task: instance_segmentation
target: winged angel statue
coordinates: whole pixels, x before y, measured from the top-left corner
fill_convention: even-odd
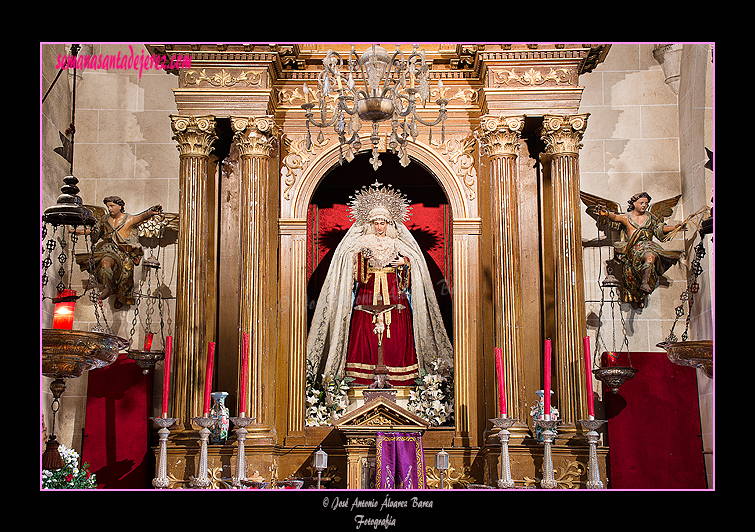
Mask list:
[[[94,272],[103,289],[100,293],[100,299],[104,300],[111,296],[115,298],[113,305],[116,309],[133,304],[135,300],[133,292],[134,282],[134,266],[139,265],[144,254],[141,238],[153,238],[162,236],[166,228],[178,232],[178,214],[164,213],[160,205],[154,206],[138,214],[131,215],[125,212],[125,203],[119,196],[108,196],[103,201],[105,207],[86,205],[92,211],[97,221],[93,227],[85,229],[91,236],[94,248]],[[77,254],[76,260],[83,272],[90,269],[89,254]]]
[[[666,250],[654,239],[663,242],[669,240],[679,230],[685,230],[684,224],[668,225],[664,221],[671,215],[681,196],[679,195],[651,204],[652,199],[646,191],[633,195],[628,201],[627,212],[622,213],[620,206],[617,202],[581,191],[580,195],[587,208],[585,212],[597,221],[598,229],[608,234],[614,247],[616,261],[622,265],[623,283],[623,301],[635,303],[642,308],[648,294],[652,293],[660,276],[679,260],[681,252]]]

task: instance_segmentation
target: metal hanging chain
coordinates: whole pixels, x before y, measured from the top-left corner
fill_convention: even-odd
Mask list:
[[[615,307],[617,300],[619,303],[619,314],[622,325],[622,331],[623,335],[622,342],[622,350],[625,345],[628,354],[629,352],[629,347],[625,321],[620,304],[620,297],[616,292],[613,286],[610,287],[610,298],[612,325],[612,348],[610,351],[601,335],[603,312],[604,305],[606,301],[605,294],[606,289],[601,282],[602,270],[602,253],[600,223],[600,217],[599,215],[597,227],[597,233],[599,260],[600,267],[597,281],[601,294],[600,308],[598,318],[598,325],[596,333],[596,340],[592,358],[593,367],[600,367],[597,363],[597,357],[600,350],[598,345],[601,344],[606,352],[616,352],[616,346]]]
[[[42,264],[43,268],[42,279],[42,300],[49,298],[45,295],[44,291],[49,281],[49,277],[47,272],[53,261],[52,260],[51,255],[57,246],[55,235],[59,226],[53,226],[53,234],[45,243],[43,250],[43,256]],[[43,224],[42,239],[44,240],[47,236],[47,223]],[[46,252],[46,256],[44,256],[45,250]]]
[[[56,418],[58,411],[59,413],[60,405],[59,397],[54,396],[53,400],[51,403],[52,422],[50,434],[55,434],[55,430]]]
[[[598,317],[598,324],[596,332],[596,338],[595,345],[592,357],[592,367],[600,367],[597,363],[597,358],[599,350],[599,344],[603,342],[604,349],[608,351],[607,347],[601,336],[603,309],[605,301],[605,287],[601,284],[602,266],[602,251],[600,229],[600,222],[596,226],[597,237],[598,243],[599,263],[597,283],[601,293],[601,299]],[[613,288],[611,288],[611,299],[613,299]]]
[[[675,318],[669,336],[665,339],[665,343],[673,343],[679,341],[674,332],[678,319],[685,315],[684,306],[685,301],[688,301],[688,310],[685,322],[685,329],[681,336],[682,342],[687,340],[692,311],[692,307],[694,296],[699,290],[698,278],[703,272],[701,265],[701,260],[706,253],[702,239],[695,247],[695,257],[692,261],[690,269],[690,275],[687,286],[680,296],[681,303],[675,309]]]
[[[131,346],[135,332],[136,326],[140,312],[140,303],[143,296],[147,300],[145,312],[146,316],[143,329],[145,333],[145,339],[147,333],[151,333],[152,321],[152,317],[155,309],[153,300],[157,298],[157,304],[160,321],[160,331],[163,347],[165,344],[164,319],[163,306],[163,298],[160,292],[160,279],[158,274],[156,274],[158,296],[153,296],[151,286],[153,266],[147,266],[143,263],[143,268],[147,268],[146,276],[147,288],[145,295],[141,292],[145,282],[144,278],[140,283],[139,288],[135,295],[134,310],[134,314],[130,331],[129,346]],[[163,235],[164,227],[160,227],[157,239],[158,242],[156,256],[151,248],[149,259],[154,259],[154,262],[159,265],[160,249],[159,242]]]
[[[95,264],[93,247],[94,245],[90,234],[90,238],[85,238],[86,250],[88,257],[88,266],[87,270],[89,274],[88,283],[88,287],[92,289],[89,294],[89,298],[92,303],[97,324],[92,331],[99,331],[111,334],[113,333],[107,321],[102,300],[100,296],[99,284],[95,272],[96,267]],[[105,325],[104,327],[101,325],[100,318],[104,321]]]
[[[622,326],[622,332],[623,336],[622,341],[622,347],[619,351],[620,353],[622,349],[626,348],[627,355],[629,367],[632,367],[631,358],[627,333],[626,324],[623,313],[622,314],[620,303],[619,305],[619,314]]]

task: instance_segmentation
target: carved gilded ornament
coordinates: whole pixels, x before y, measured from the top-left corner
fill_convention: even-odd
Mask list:
[[[257,116],[253,117],[230,117],[232,129],[234,133],[234,139],[236,142],[241,156],[250,156],[269,157],[273,152],[277,143],[277,138],[279,133],[279,129],[275,124],[272,116]]]
[[[562,83],[571,84],[571,72],[565,68],[552,69],[545,75],[541,72],[531,67],[530,69],[520,74],[513,70],[504,69],[493,73],[494,83],[507,85],[511,82],[515,82],[527,86],[537,86],[542,85],[549,81],[554,81],[557,85]]]
[[[299,178],[311,161],[311,154],[315,153],[314,148],[319,149],[329,144],[331,138],[336,138],[328,136],[321,142],[317,139],[313,141],[309,151],[306,147],[306,138],[295,138],[285,135],[282,137],[283,150],[287,154],[282,158],[281,171],[281,177],[285,187],[283,193],[284,200],[291,200],[291,190],[294,186]]]
[[[440,98],[446,98],[450,101],[459,100],[465,105],[478,103],[479,99],[479,91],[469,88],[460,88],[453,94],[448,93],[453,88],[444,86],[440,89],[436,87],[431,87],[428,99],[428,103],[434,102]],[[299,106],[307,100],[300,86],[293,89],[285,88],[277,91],[277,100],[279,105],[285,104]],[[338,98],[337,93],[333,92],[325,99],[330,110],[334,109]],[[313,101],[319,101],[320,89],[315,87],[309,87],[310,99]],[[419,94],[415,95],[415,101],[421,102]],[[402,95],[408,97],[408,94],[401,92]]]
[[[243,82],[246,86],[260,85],[261,79],[261,73],[257,72],[250,72],[242,71],[235,76],[223,69],[219,72],[208,75],[206,69],[202,69],[201,71],[191,70],[184,71],[184,86],[196,85],[199,86],[201,82],[206,82],[215,87],[230,87]]]
[[[576,154],[582,146],[581,140],[586,129],[589,113],[573,115],[546,115],[543,120],[541,131],[541,136],[545,143],[545,152],[552,155],[571,153]]]
[[[561,459],[561,463],[559,467],[554,467],[554,478],[558,488],[567,489],[573,489],[578,488],[580,483],[579,479],[586,473],[586,466],[578,461],[569,459],[565,457]],[[540,479],[537,479],[525,476],[523,480],[525,486],[530,486],[534,487],[540,484]]]
[[[521,138],[521,133],[524,127],[524,116],[512,116],[486,115],[481,118],[480,127],[475,133],[480,142],[482,152],[490,156],[505,155],[515,156],[518,152]]]
[[[444,145],[443,155],[447,157],[453,168],[455,175],[467,190],[467,196],[470,201],[474,200],[476,196],[475,187],[477,176],[473,154],[476,146],[476,139],[472,136],[468,136],[464,138],[456,137],[448,139]]]
[[[471,484],[476,484],[477,480],[470,474],[471,470],[470,466],[465,466],[462,471],[458,471],[452,466],[444,473],[443,480],[443,489],[451,489],[456,485],[463,489],[468,487]],[[429,465],[425,469],[427,486],[431,489],[438,489],[440,486],[440,471]]]
[[[187,116],[171,115],[171,126],[174,133],[173,139],[178,142],[178,149],[181,156],[208,156],[212,149],[212,145],[218,137],[215,134],[215,116]]]

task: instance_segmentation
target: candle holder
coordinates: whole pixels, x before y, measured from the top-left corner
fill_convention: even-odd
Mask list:
[[[317,485],[317,489],[321,489],[322,472],[327,469],[327,464],[328,456],[326,452],[322,450],[321,445],[319,449],[316,453],[315,451],[314,460],[314,468],[317,472],[318,476]]]
[[[501,443],[501,468],[500,477],[498,481],[498,487],[506,489],[514,488],[515,484],[511,476],[511,472],[509,456],[508,444],[510,436],[509,428],[515,424],[519,419],[505,417],[489,419],[495,427],[499,428],[498,436]]]
[[[157,476],[152,480],[152,484],[155,488],[164,489],[168,487],[169,483],[167,475],[167,442],[170,432],[169,428],[176,422],[177,418],[152,417],[153,422],[161,429],[158,431],[159,439],[159,452],[157,472]]]
[[[236,428],[234,430],[237,437],[237,449],[236,472],[232,480],[232,485],[236,488],[240,489],[245,488],[247,484],[245,457],[245,439],[248,432],[246,427],[252,423],[257,418],[251,418],[250,417],[231,417],[230,420]]]
[[[217,424],[218,419],[206,416],[192,418],[193,422],[200,427],[199,433],[200,437],[200,459],[198,469],[198,477],[190,476],[190,486],[197,487],[203,489],[209,487],[211,483],[207,473],[208,473],[207,447],[210,433],[212,428]]]
[[[534,423],[543,430],[544,453],[543,466],[543,478],[540,484],[542,489],[554,489],[558,486],[554,477],[553,460],[552,462],[551,446],[555,436],[554,430],[561,421],[557,419],[535,419]]]
[[[589,446],[588,474],[587,489],[603,489],[604,485],[600,478],[597,456],[597,443],[599,436],[597,430],[607,421],[603,420],[588,419],[578,421],[582,426],[588,430],[586,435],[588,440]]]
[[[447,452],[442,448],[441,452],[437,453],[435,459],[435,467],[439,472],[439,489],[444,489],[444,476],[445,472],[449,469],[449,456]]]

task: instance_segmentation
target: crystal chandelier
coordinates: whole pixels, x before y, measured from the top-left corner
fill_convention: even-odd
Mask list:
[[[370,161],[376,171],[382,165],[378,153],[379,136],[378,123],[390,120],[391,130],[386,149],[397,154],[402,166],[407,166],[410,161],[407,150],[407,142],[410,136],[415,142],[418,135],[418,123],[430,127],[442,123],[442,142],[445,141],[446,104],[450,101],[443,97],[443,83],[438,79],[438,97],[435,103],[440,106],[437,118],[427,121],[418,116],[417,103],[418,98],[424,107],[430,98],[429,66],[425,59],[425,52],[416,43],[408,58],[397,46],[392,58],[383,47],[374,44],[359,57],[352,45],[346,68],[342,56],[333,50],[328,50],[318,77],[318,90],[311,90],[304,84],[305,103],[303,107],[307,121],[307,149],[311,148],[310,123],[319,128],[318,142],[324,142],[322,128],[332,126],[339,139],[339,162],[343,164],[344,153],[343,148],[348,147],[345,157],[350,162],[361,148],[359,133],[363,121],[372,123],[372,157]],[[312,111],[316,105],[319,109],[319,120],[315,118]],[[310,92],[316,101],[310,103]]]

